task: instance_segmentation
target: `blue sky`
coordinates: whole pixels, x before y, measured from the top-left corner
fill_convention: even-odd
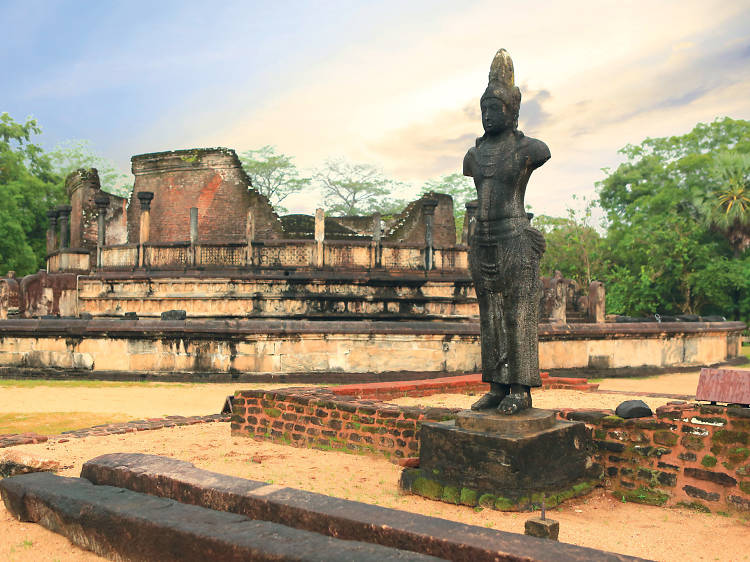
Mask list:
[[[0,0],[2,78],[0,82],[0,108],[18,120],[33,115],[43,127],[42,144],[49,148],[66,139],[89,139],[98,152],[127,172],[132,154],[182,148],[224,145],[242,151],[272,143],[306,171],[333,156],[381,166],[386,173],[417,188],[424,180],[460,170],[464,153],[482,131],[477,106],[495,50],[507,48],[515,61],[516,80],[523,93],[520,129],[548,143],[553,158],[531,178],[526,201],[539,213],[563,214],[573,195],[594,196],[594,182],[603,178],[602,168],[618,165],[617,149],[645,138],[686,133],[696,124],[724,115],[750,120],[750,1],[612,2],[607,0],[526,4],[500,1],[450,2],[149,2]],[[284,202],[294,211],[312,211],[317,202],[310,196]]]

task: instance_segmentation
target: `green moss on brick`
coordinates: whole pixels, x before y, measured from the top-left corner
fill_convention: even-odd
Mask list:
[[[460,504],[468,506],[473,507],[477,505],[478,500],[476,491],[472,490],[468,488],[462,488],[460,495]]]
[[[726,430],[718,430],[713,434],[712,439],[715,443],[730,444],[738,443],[743,445],[748,443],[748,433],[746,432]]]
[[[595,429],[594,432],[594,438],[598,440],[605,440],[607,436],[607,431],[603,429]]]
[[[709,455],[705,455],[701,460],[701,464],[706,467],[714,467],[717,463],[717,459],[713,456]]]
[[[449,503],[456,504],[460,504],[460,493],[457,487],[450,486],[446,486],[443,490],[442,501]]]
[[[744,481],[739,483],[739,487],[744,493],[749,494],[750,494],[750,481]]]
[[[750,449],[743,447],[737,447],[731,449],[727,452],[727,456],[730,462],[738,464],[747,460],[750,455]]]
[[[678,436],[675,434],[667,430],[660,430],[653,433],[653,441],[658,444],[671,447],[676,445],[678,441]]]
[[[625,420],[619,416],[613,415],[603,417],[600,423],[602,427],[607,428],[620,427],[624,424]]]
[[[264,413],[270,417],[275,418],[277,418],[281,416],[281,410],[277,408],[264,408]]]
[[[711,510],[706,506],[700,502],[696,501],[689,502],[685,501],[681,501],[676,504],[678,507],[682,507],[688,509],[698,512],[705,513],[711,513]]]
[[[633,490],[619,490],[614,494],[623,501],[650,505],[661,506],[665,504],[670,497],[668,495],[651,488],[641,486],[637,489]]]

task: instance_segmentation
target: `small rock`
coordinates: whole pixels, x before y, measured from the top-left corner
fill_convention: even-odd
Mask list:
[[[627,400],[618,405],[615,411],[616,415],[622,418],[629,419],[634,418],[649,417],[653,415],[653,412],[647,404],[641,400]]]
[[[169,310],[161,313],[161,320],[186,320],[186,310]]]
[[[525,523],[525,535],[541,538],[546,538],[554,540],[558,540],[559,530],[559,522],[551,519],[543,519],[539,517],[535,517],[528,519]]]

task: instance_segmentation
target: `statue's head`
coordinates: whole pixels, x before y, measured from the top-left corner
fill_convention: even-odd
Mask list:
[[[514,72],[512,60],[505,49],[500,49],[496,54],[491,65],[488,85],[480,101],[483,127],[487,134],[499,133],[504,130],[517,128],[518,117],[520,108],[521,95],[520,90],[514,85]]]

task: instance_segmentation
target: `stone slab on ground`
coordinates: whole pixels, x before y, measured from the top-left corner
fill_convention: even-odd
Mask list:
[[[28,453],[12,449],[0,452],[0,478],[4,478],[21,474],[46,471],[53,472],[57,471],[60,467],[60,463],[54,460],[41,458]]]
[[[220,474],[199,469],[187,462],[152,455],[117,453],[100,456],[84,464],[81,475],[97,484],[112,485],[232,512],[344,539],[355,539],[456,560],[486,561],[541,560],[637,560],[632,557],[543,540],[352,501]]]
[[[750,369],[726,369],[702,368],[700,375],[696,395],[697,400],[735,404],[750,405]]]
[[[114,560],[151,560],[183,562],[211,560],[232,561],[287,561],[297,560],[349,562],[353,560],[371,562],[403,560],[438,561],[435,557],[372,544],[338,539],[265,521],[255,521],[241,515],[214,510],[108,486],[94,486],[86,479],[61,477],[48,473],[32,473],[0,480],[0,492],[7,508],[14,516],[24,521],[32,521],[65,536],[75,544]]]

